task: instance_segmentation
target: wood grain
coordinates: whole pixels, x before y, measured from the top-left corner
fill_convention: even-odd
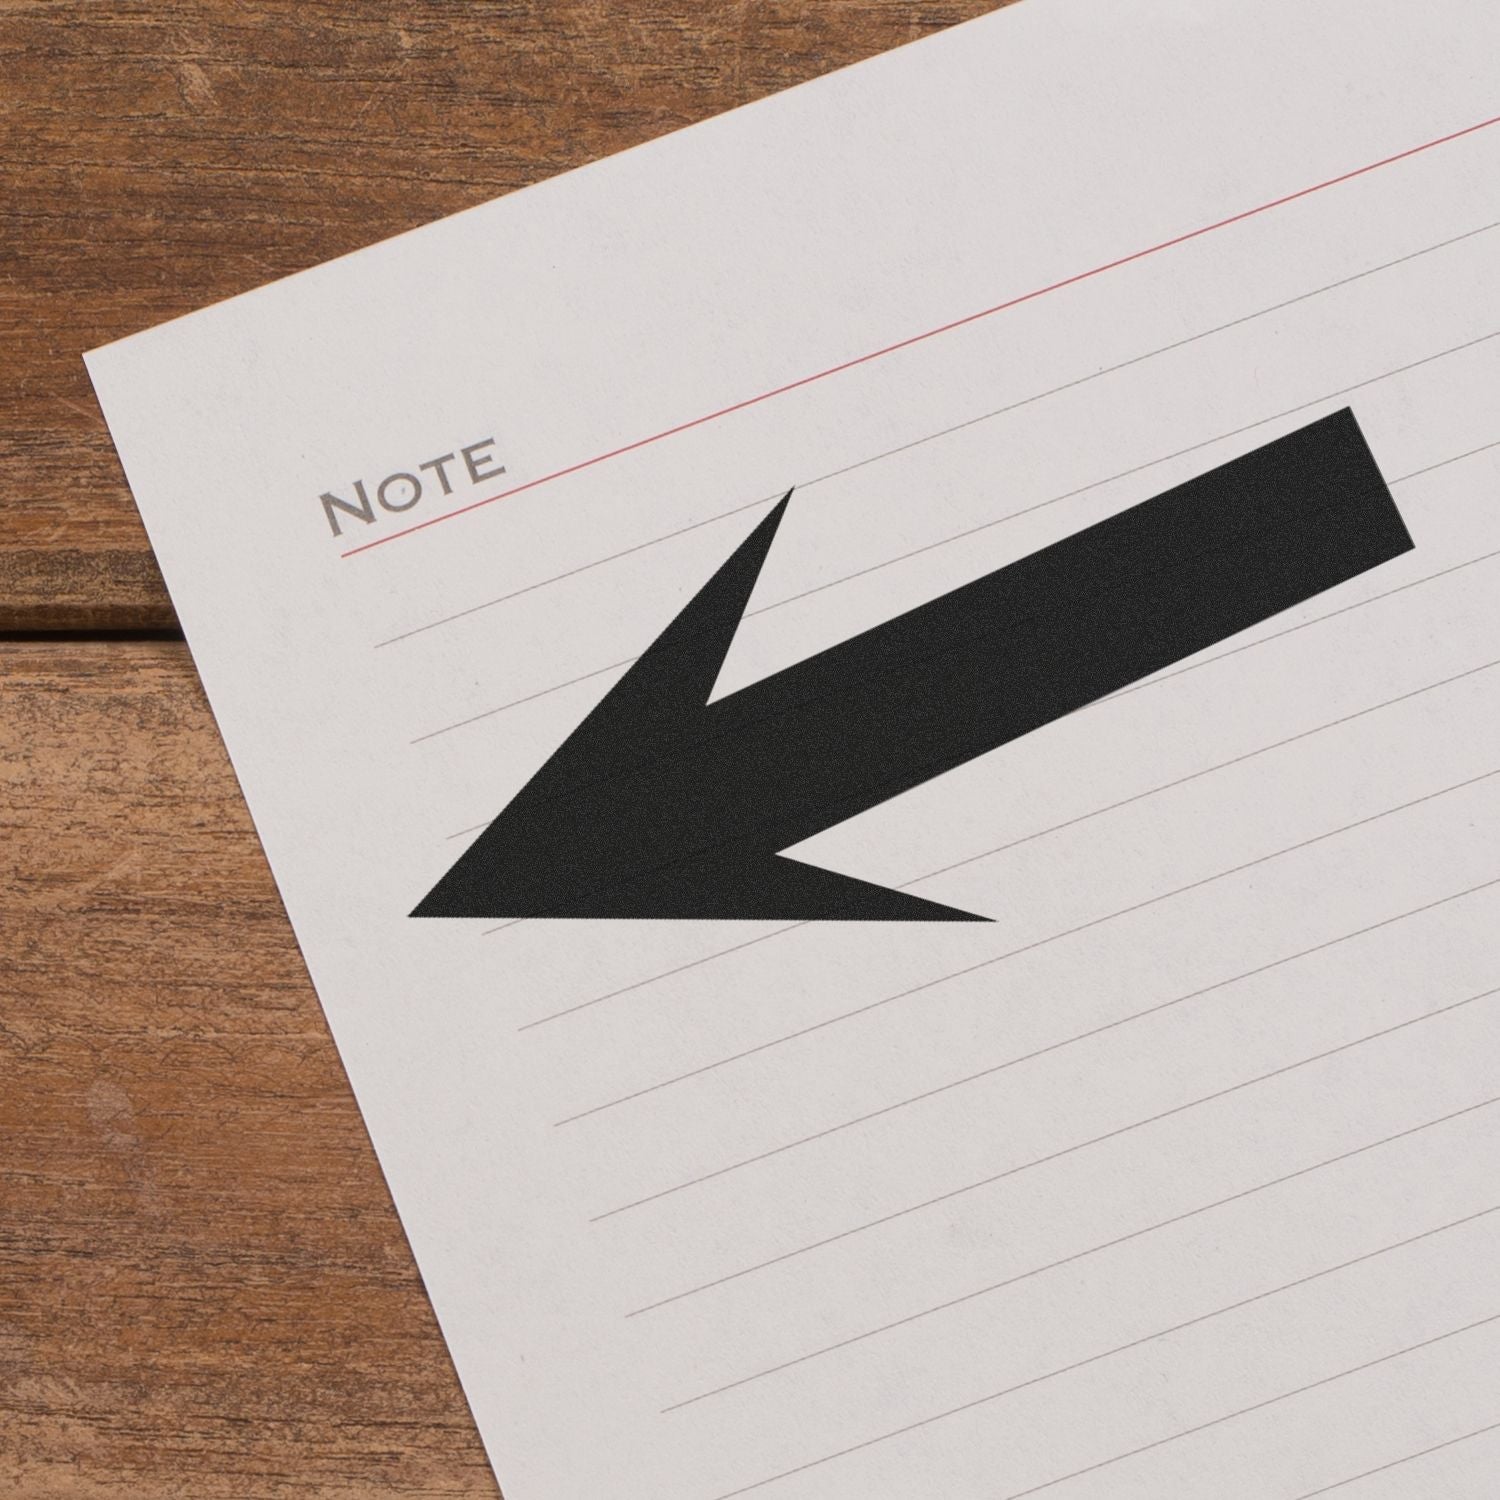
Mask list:
[[[995,0],[472,0],[383,3],[362,0],[0,0],[0,471],[0,629],[166,628],[174,618],[81,363],[84,350],[994,8]]]
[[[265,1497],[495,1496],[494,1484],[186,649],[178,643],[37,644],[0,644],[0,1404],[0,1495],[9,1500],[261,1500]]]

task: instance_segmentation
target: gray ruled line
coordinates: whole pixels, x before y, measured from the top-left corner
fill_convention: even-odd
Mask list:
[[[1305,1492],[1293,1500],[1312,1500],[1365,1479],[1373,1477],[1427,1456],[1440,1452],[1486,1434],[1500,1430],[1500,1422],[1496,1422],[1460,1435],[1314,1490]]]

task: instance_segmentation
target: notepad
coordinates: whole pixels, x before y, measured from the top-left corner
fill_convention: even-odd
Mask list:
[[[508,1500],[913,1500],[1492,1497],[1500,1467],[1500,77],[1500,11],[1482,2],[1026,0],[1024,4],[92,352],[88,367],[479,1428]]]

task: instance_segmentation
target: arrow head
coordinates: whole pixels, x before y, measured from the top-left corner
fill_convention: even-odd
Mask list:
[[[414,910],[413,917],[803,920],[987,920],[945,906],[786,858],[766,844],[735,775],[730,747],[713,744],[720,725],[708,699],[791,497],[790,490]]]

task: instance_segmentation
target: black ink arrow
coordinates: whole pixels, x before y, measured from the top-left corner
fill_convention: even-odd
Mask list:
[[[1414,545],[1351,410],[1345,409],[711,704],[707,701],[788,502],[785,497],[417,907],[414,916],[904,920],[983,920],[947,907],[785,858],[780,851],[1406,552]]]

